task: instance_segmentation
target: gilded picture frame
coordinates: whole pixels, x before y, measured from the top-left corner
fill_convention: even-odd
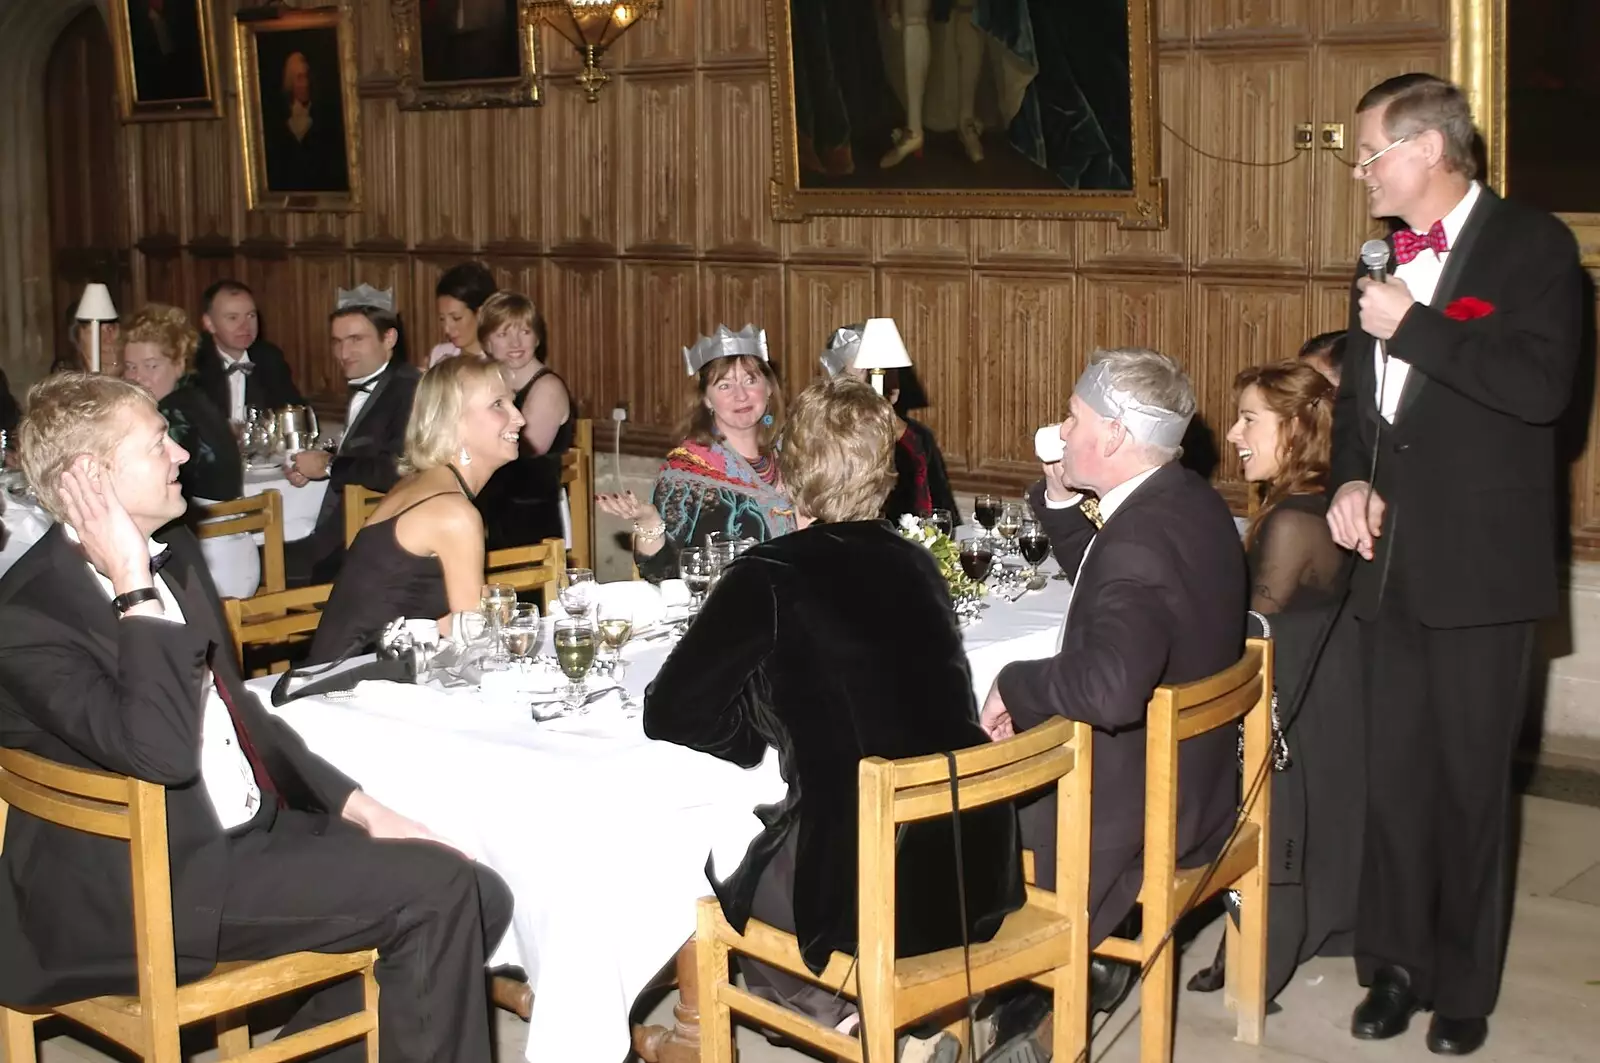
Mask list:
[[[406,110],[433,110],[490,107],[534,106],[543,103],[538,45],[538,19],[529,0],[443,0],[425,4],[423,0],[390,0],[399,51],[399,108]]]
[[[1452,79],[1468,93],[1484,146],[1488,166],[1487,183],[1503,195],[1518,197],[1517,156],[1510,143],[1519,130],[1518,115],[1512,105],[1509,83],[1510,62],[1507,0],[1452,0]],[[1560,202],[1546,203],[1535,200],[1534,204],[1554,212],[1572,228],[1578,240],[1584,266],[1600,269],[1600,212],[1562,210]]]
[[[313,211],[356,212],[361,206],[359,105],[350,0],[342,0],[337,6],[308,9],[274,9],[268,17],[235,18],[233,43],[248,209],[255,211]]]
[[[1130,0],[1032,9],[1022,0],[979,5],[966,0],[892,0],[887,4],[843,0],[766,0],[773,151],[772,212],[777,221],[797,221],[812,215],[975,217],[1111,220],[1128,229],[1165,228],[1167,185],[1159,170],[1153,0]],[[1087,120],[1069,134],[1060,122],[1068,95]],[[922,137],[912,132],[912,99],[922,115]]]
[[[212,0],[172,0],[152,5],[146,0],[109,0],[107,7],[118,90],[119,111],[123,122],[218,118],[221,114],[220,78],[216,59]]]

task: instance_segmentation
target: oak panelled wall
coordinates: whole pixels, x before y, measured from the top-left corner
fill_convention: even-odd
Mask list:
[[[1231,377],[1248,364],[1291,356],[1309,333],[1344,325],[1353,253],[1372,228],[1348,168],[1329,153],[1292,150],[1295,123],[1344,121],[1353,140],[1353,102],[1372,81],[1402,71],[1448,69],[1449,0],[1158,0],[1162,169],[1170,184],[1169,228],[1142,234],[1099,223],[823,217],[792,225],[773,222],[769,208],[772,142],[763,0],[669,0],[660,19],[636,27],[606,64],[618,76],[591,105],[571,80],[576,58],[554,34],[545,33],[546,105],[535,109],[423,113],[398,111],[389,0],[356,0],[365,210],[360,215],[246,216],[234,121],[127,126],[136,291],[189,306],[210,279],[236,272],[257,289],[267,327],[316,390],[339,393],[325,350],[325,318],[335,287],[361,281],[397,288],[417,358],[435,341],[432,287],[442,268],[475,254],[536,300],[549,320],[551,361],[601,420],[620,401],[630,410],[624,446],[645,452],[663,447],[687,399],[679,348],[719,322],[765,326],[789,388],[798,388],[819,372],[815,354],[832,327],[876,313],[896,317],[935,405],[927,414],[958,483],[1015,486],[1033,475],[1032,430],[1059,417],[1086,351],[1097,345],[1148,344],[1179,357],[1198,382],[1202,414],[1221,442],[1232,413]],[[1575,523],[1600,530],[1600,497],[1590,486],[1576,493]],[[1237,499],[1238,460],[1225,452],[1217,474]]]

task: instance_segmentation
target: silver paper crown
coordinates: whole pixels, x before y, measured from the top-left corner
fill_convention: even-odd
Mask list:
[[[394,313],[394,298],[393,289],[378,290],[363,282],[354,289],[348,290],[341,288],[337,290],[336,309],[358,306],[373,307],[390,313]]]
[[[852,366],[861,347],[864,323],[854,323],[835,330],[828,342],[828,348],[819,356],[821,364],[830,377],[835,377]]]
[[[767,341],[765,331],[749,324],[736,333],[720,323],[712,335],[702,336],[693,347],[683,348],[683,356],[688,376],[693,377],[710,361],[724,357],[753,356],[764,362],[769,361]]]

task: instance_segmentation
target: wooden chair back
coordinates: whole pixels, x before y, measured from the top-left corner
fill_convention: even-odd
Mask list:
[[[863,759],[858,768],[858,955],[834,954],[819,977],[804,964],[796,938],[752,919],[741,935],[728,926],[715,897],[701,900],[696,945],[704,1063],[732,1063],[731,1016],[739,1013],[830,1055],[855,1061],[895,1059],[895,1030],[967,999],[967,958],[960,947],[918,957],[898,958],[895,951],[896,835],[900,825],[951,815],[950,763],[942,754],[901,760]],[[1074,1060],[1087,1041],[1088,886],[1092,732],[1088,725],[1058,719],[1005,741],[961,750],[954,755],[961,811],[1012,800],[1054,783],[1058,797],[1058,889],[1052,894],[1029,887],[1026,906],[1008,916],[993,940],[970,946],[971,990],[977,992],[1026,978],[1055,990],[1055,1059]],[[730,952],[747,955],[858,1000],[863,1022],[861,1039],[849,1037],[735,986],[728,979]]]
[[[346,550],[351,546],[360,530],[370,518],[384,497],[384,493],[371,490],[357,484],[347,484],[344,489],[343,508],[345,542]]]
[[[1226,954],[1227,1000],[1236,1013],[1238,1040],[1258,1045],[1265,1017],[1267,870],[1271,790],[1273,650],[1270,640],[1249,638],[1242,659],[1220,673],[1191,683],[1158,687],[1149,702],[1147,724],[1144,862],[1141,893],[1142,931],[1138,939],[1110,937],[1098,946],[1095,953],[1148,968],[1141,989],[1141,1063],[1170,1063],[1173,1049],[1173,1013],[1177,967],[1175,946],[1161,939],[1179,916],[1226,889],[1240,891],[1240,924],[1228,920]],[[1241,809],[1234,834],[1208,878],[1207,868],[1183,869],[1177,865],[1179,744],[1243,720],[1243,785],[1250,802]],[[1253,796],[1249,791],[1258,778],[1264,780]]]
[[[594,510],[595,476],[593,433],[593,420],[583,417],[576,422],[573,444],[562,456],[561,483],[567,490],[571,519],[571,563],[576,567],[593,569],[594,551]]]
[[[0,848],[4,841],[4,823],[10,807],[61,827],[129,842],[138,995],[101,997],[34,1011],[0,1008],[0,1030],[9,1063],[36,1063],[35,1023],[56,1013],[81,1023],[151,1061],[181,1063],[179,1029],[206,1019],[218,1019],[222,1059],[300,1058],[354,1037],[366,1037],[369,1063],[377,1060],[376,983],[373,973],[375,951],[341,954],[298,953],[262,962],[220,965],[212,975],[180,988],[177,984],[164,787],[133,778],[61,765],[20,750],[0,749]],[[317,983],[354,974],[363,975],[367,1006],[357,1014],[305,1031],[271,1053],[249,1049],[249,1033],[239,1009]]]
[[[261,590],[269,593],[286,589],[283,505],[280,492],[270,488],[253,496],[198,507],[198,516],[202,522],[196,526],[196,537],[204,539],[243,533],[261,533],[263,537]]]
[[[563,574],[566,556],[566,544],[561,538],[548,538],[539,543],[490,551],[485,558],[485,582],[509,584],[519,592],[537,590],[556,584]]]
[[[280,647],[285,649],[305,640],[319,625],[322,607],[331,594],[332,584],[320,584],[278,592],[258,594],[248,599],[223,599],[223,605],[229,628],[243,669],[247,657],[254,657],[257,663],[263,659],[259,656],[246,653],[249,647]],[[284,658],[272,660],[267,672],[276,673],[288,669],[287,651]],[[267,674],[257,669],[256,674]]]

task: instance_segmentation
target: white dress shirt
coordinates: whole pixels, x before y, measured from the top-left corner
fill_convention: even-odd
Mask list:
[[[232,422],[241,423],[245,420],[247,371],[226,372],[233,364],[253,365],[247,350],[236,359],[218,347],[217,352],[222,362],[229,391],[229,417]]]
[[[1374,343],[1375,396],[1381,415],[1392,424],[1411,367],[1409,363],[1395,356],[1388,357],[1385,373],[1385,343],[1378,341]],[[1396,267],[1394,275],[1406,284],[1414,300],[1424,305],[1431,305],[1450,253],[1439,254],[1426,248],[1409,262]],[[1441,219],[1448,248],[1454,248],[1461,232],[1481,193],[1481,185],[1474,180],[1460,202]]]
[[[202,722],[201,769],[202,782],[223,829],[227,830],[248,823],[261,805],[261,794],[248,758],[244,754],[228,707],[217,690],[214,675],[208,672]],[[153,581],[165,612],[161,619],[180,624],[185,624],[184,614],[163,573],[158,573]],[[111,582],[90,564],[90,571],[109,602],[116,596]],[[152,558],[168,547],[150,539],[149,548]],[[71,525],[63,525],[64,533],[75,543],[81,541]]]
[[[1154,467],[1138,474],[1109,490],[1099,501],[1099,510],[1102,527],[1109,522],[1114,514],[1135,490],[1165,465]],[[1064,501],[1056,501],[1045,494],[1044,498],[1047,509],[1065,509],[1078,506],[1085,497],[1081,492]],[[1074,589],[1098,536],[1098,530],[1086,547],[1073,580]],[[1069,601],[1058,635],[1056,648],[1059,653],[1063,643],[1067,621],[1076,598],[1075,594]]]

